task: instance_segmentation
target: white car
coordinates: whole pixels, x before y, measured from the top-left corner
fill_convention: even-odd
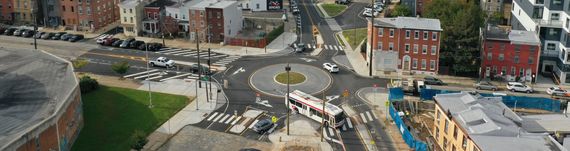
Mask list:
[[[112,36],[110,35],[105,35],[107,36],[103,36],[101,37],[96,39],[96,43],[99,44],[103,44],[107,38],[112,38]]]
[[[339,70],[338,66],[336,64],[330,63],[324,63],[323,66],[323,68],[331,73],[337,73]]]
[[[531,87],[518,82],[508,82],[506,88],[507,86],[507,89],[513,92],[521,92],[532,93],[533,91],[533,89]]]
[[[559,87],[551,87],[546,89],[546,93],[550,95],[555,95],[562,96],[566,94],[567,92],[567,90],[564,90]]]
[[[377,11],[373,11],[373,9],[371,8],[365,8],[363,13],[362,14],[363,16],[368,17],[372,17],[372,15],[377,16],[378,16],[378,12]]]
[[[173,67],[175,66],[175,62],[174,61],[169,59],[165,57],[160,57],[155,60],[153,60],[149,61],[149,64],[154,67],[155,66],[165,67],[168,68]]]

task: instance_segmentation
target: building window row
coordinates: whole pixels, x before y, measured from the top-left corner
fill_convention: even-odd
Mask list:
[[[423,70],[427,70],[427,60],[425,59],[421,59],[421,64],[420,68]],[[419,59],[416,58],[412,59],[412,69],[418,69],[418,60]],[[436,68],[436,62],[435,60],[430,60],[429,69],[430,70],[435,70]]]

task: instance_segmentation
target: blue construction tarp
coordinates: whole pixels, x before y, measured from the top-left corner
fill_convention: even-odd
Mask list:
[[[414,149],[416,151],[427,151],[427,144],[424,142],[420,140],[414,138],[413,136],[407,128],[407,127],[401,118],[398,114],[398,113],[392,105],[390,104],[389,112],[391,116],[399,130],[399,131],[401,134],[403,139],[409,147]]]
[[[403,101],[404,95],[403,89],[398,87],[399,88],[389,88],[389,101]]]

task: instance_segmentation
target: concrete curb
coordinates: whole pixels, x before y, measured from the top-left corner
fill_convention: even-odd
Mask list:
[[[332,17],[328,15],[328,14],[324,9],[324,7],[323,9],[321,5],[324,3],[317,3],[318,12],[324,16],[321,17],[326,18],[330,18]]]

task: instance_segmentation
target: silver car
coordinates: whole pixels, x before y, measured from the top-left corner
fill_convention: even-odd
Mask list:
[[[490,90],[494,91],[498,90],[498,87],[489,82],[485,81],[480,81],[482,82],[476,83],[474,86],[477,88],[475,89],[484,90]]]

